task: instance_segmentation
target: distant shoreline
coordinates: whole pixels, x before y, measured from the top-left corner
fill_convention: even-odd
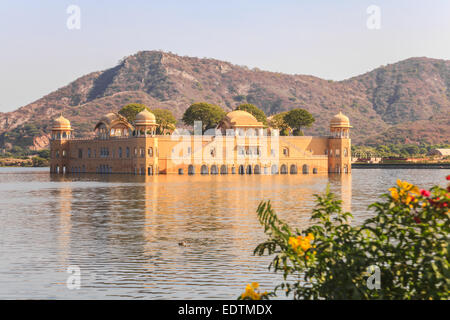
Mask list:
[[[376,163],[378,164],[370,163],[352,163],[352,169],[450,169],[450,163]]]

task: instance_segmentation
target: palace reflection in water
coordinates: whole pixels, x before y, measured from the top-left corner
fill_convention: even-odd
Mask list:
[[[329,182],[331,190],[343,201],[344,210],[354,212],[354,224],[371,215],[366,206],[399,177],[416,176],[417,183],[430,185],[449,173],[444,170],[419,170],[415,174],[405,170],[387,172],[382,170],[354,170],[352,175],[206,175],[183,176],[173,175],[143,176],[121,175],[49,175],[48,172],[30,169],[14,172],[3,169],[0,173],[1,225],[0,298],[115,298],[122,297],[145,298],[235,298],[249,281],[258,281],[265,290],[273,287],[280,277],[267,271],[269,257],[253,257],[253,248],[265,238],[256,216],[256,209],[261,200],[270,200],[281,218],[300,228],[310,225],[311,210],[315,204],[313,195],[324,191]],[[67,266],[80,266],[82,278],[80,290],[67,290]],[[186,242],[186,246],[179,246],[180,241]]]

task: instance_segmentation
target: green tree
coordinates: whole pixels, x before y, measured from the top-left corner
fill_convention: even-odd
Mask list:
[[[181,120],[187,125],[193,126],[195,121],[202,121],[202,133],[209,129],[215,128],[225,115],[225,111],[221,107],[204,102],[199,102],[191,105],[185,112]]]
[[[268,122],[270,127],[274,128],[279,130],[281,136],[288,136],[291,129],[287,123],[285,122],[284,118],[287,113],[288,112],[281,112],[283,113],[274,114],[276,115],[272,116]]]
[[[158,124],[157,130],[157,134],[164,134],[169,131],[169,132],[175,129],[175,125],[177,121],[173,115],[172,112],[166,109],[155,109],[151,112],[155,115],[157,124]]]
[[[50,150],[46,149],[45,149],[38,151],[38,156],[45,159],[49,159],[50,157]]]
[[[45,159],[38,156],[36,156],[32,158],[32,166],[35,167],[45,167],[49,165],[49,163],[48,159]]]
[[[284,121],[293,129],[293,134],[297,136],[299,135],[303,135],[302,128],[305,127],[310,127],[315,120],[313,116],[307,111],[304,109],[299,108],[288,111],[287,113],[284,117]]]
[[[150,110],[148,107],[143,104],[135,103],[130,103],[132,104],[128,104],[121,109],[118,113],[123,116],[129,121],[127,122],[133,123],[135,120],[137,114],[145,109]]]
[[[242,110],[248,112],[254,116],[257,120],[261,122],[265,125],[267,125],[267,117],[263,110],[259,109],[259,108],[252,104],[246,103],[248,104],[242,104],[236,107],[235,110]]]

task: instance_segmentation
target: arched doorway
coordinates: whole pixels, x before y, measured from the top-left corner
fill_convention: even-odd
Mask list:
[[[244,174],[245,172],[244,167],[245,166],[241,165],[239,167],[238,173],[239,171],[239,174]]]
[[[309,172],[309,166],[306,164],[305,163],[302,167],[302,173],[304,174],[308,174]]]
[[[254,174],[261,174],[261,170],[259,165],[255,165],[254,168]]]
[[[286,174],[288,173],[287,166],[284,164],[283,164],[280,169],[280,174]]]
[[[272,164],[271,170],[271,174],[278,174],[278,167],[275,163],[273,166]]]
[[[290,174],[296,174],[298,173],[297,166],[294,164],[293,163],[290,167]]]
[[[220,169],[220,174],[225,174],[229,173],[227,171],[227,167],[226,165],[222,165]]]
[[[201,174],[209,174],[209,170],[207,166],[206,165],[202,165],[201,168]]]
[[[189,165],[188,168],[188,174],[191,175],[195,174],[195,167],[193,165]]]
[[[154,167],[150,166],[148,168],[148,175],[153,175],[153,168]]]
[[[212,165],[211,168],[211,174],[214,174],[215,175],[219,173],[218,171],[218,167],[216,165]]]
[[[252,174],[252,170],[253,172],[252,167],[251,165],[250,165],[248,165],[246,169],[246,174]]]

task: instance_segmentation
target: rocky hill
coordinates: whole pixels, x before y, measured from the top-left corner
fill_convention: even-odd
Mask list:
[[[77,135],[84,136],[90,134],[97,119],[107,112],[116,111],[126,104],[132,102],[144,103],[151,108],[168,108],[179,118],[192,102],[203,101],[218,104],[228,111],[243,102],[254,103],[269,115],[301,106],[311,112],[317,120],[312,128],[306,130],[304,134],[327,134],[329,118],[340,110],[349,116],[353,126],[352,136],[354,143],[413,143],[417,142],[440,143],[450,143],[450,61],[425,58],[412,58],[379,68],[359,76],[336,82],[305,75],[291,75],[251,69],[219,60],[188,57],[157,51],[144,51],[125,58],[115,66],[107,70],[86,75],[30,104],[8,113],[0,113],[0,144],[10,147],[14,145],[29,146],[38,149],[46,146],[51,119],[62,112],[70,119]]]

